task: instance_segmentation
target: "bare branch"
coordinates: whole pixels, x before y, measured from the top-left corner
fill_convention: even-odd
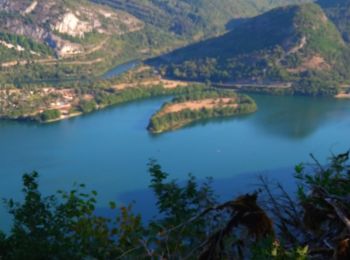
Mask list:
[[[331,199],[327,198],[323,199],[330,205],[333,207],[338,216],[345,225],[350,233],[350,220],[346,215]]]

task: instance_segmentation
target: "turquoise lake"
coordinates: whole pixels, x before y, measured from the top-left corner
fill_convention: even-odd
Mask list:
[[[147,193],[149,178],[147,171],[147,163],[150,158],[157,159],[164,169],[170,173],[171,178],[185,180],[188,173],[193,173],[199,180],[211,175],[216,180],[215,186],[223,196],[232,196],[237,192],[244,192],[249,185],[254,189],[255,176],[260,173],[270,175],[288,183],[291,179],[291,167],[300,162],[311,162],[309,155],[311,152],[324,163],[331,153],[342,152],[350,148],[350,101],[325,98],[292,97],[252,95],[259,107],[258,113],[228,119],[203,122],[175,131],[156,136],[149,134],[146,129],[150,117],[168,97],[141,101],[107,109],[84,116],[56,123],[44,125],[31,123],[0,121],[0,198],[21,198],[21,177],[23,173],[35,170],[41,174],[40,182],[43,193],[48,194],[60,189],[69,189],[74,182],[87,184],[88,189],[96,189],[99,193],[99,205],[101,209],[112,199],[123,204],[133,200],[139,201],[141,211],[150,211],[153,207],[149,201],[153,198]],[[9,219],[2,206],[0,212],[0,229],[8,230]]]

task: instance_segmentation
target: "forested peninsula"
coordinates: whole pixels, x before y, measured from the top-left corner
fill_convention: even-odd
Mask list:
[[[148,126],[148,130],[153,133],[161,133],[163,132],[177,129],[197,121],[214,118],[228,117],[255,112],[257,110],[257,106],[253,99],[246,95],[238,94],[232,91],[208,90],[206,91],[199,91],[176,97],[170,102],[164,104],[160,110],[153,115]]]

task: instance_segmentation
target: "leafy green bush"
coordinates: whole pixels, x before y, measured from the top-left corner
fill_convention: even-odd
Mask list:
[[[52,120],[54,120],[60,117],[61,115],[60,111],[56,109],[51,109],[53,110],[47,110],[41,113],[40,116],[40,120],[44,122]]]
[[[79,110],[84,113],[89,113],[97,109],[97,105],[95,101],[93,100],[90,101],[82,100],[79,105]]]
[[[132,214],[132,206],[122,207],[117,211],[115,202],[110,203],[111,210],[117,215],[114,219],[95,215],[97,191],[85,193],[85,185],[77,185],[69,192],[59,191],[53,195],[45,197],[39,191],[38,174],[34,172],[23,176],[23,185],[24,201],[4,200],[13,220],[11,232],[6,235],[0,233],[0,258],[5,259],[79,259],[86,258],[109,259],[153,259],[157,258],[178,259],[186,258],[193,259],[284,259],[290,260],[315,258],[322,259],[349,259],[350,253],[350,209],[349,205],[350,183],[349,153],[332,156],[329,165],[322,166],[316,159],[314,168],[306,167],[302,164],[295,166],[295,177],[299,181],[298,196],[292,199],[279,183],[276,189],[263,178],[259,190],[252,194],[247,194],[223,203],[218,203],[209,179],[201,184],[191,175],[186,183],[181,185],[175,181],[168,180],[169,174],[163,171],[160,165],[152,160],[149,165],[151,180],[150,187],[156,196],[157,216],[148,223],[143,222],[140,215]]]

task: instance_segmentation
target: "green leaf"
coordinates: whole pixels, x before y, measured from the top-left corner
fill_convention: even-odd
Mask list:
[[[112,208],[112,210],[116,208],[117,207],[115,202],[109,202],[109,206],[111,210]]]

